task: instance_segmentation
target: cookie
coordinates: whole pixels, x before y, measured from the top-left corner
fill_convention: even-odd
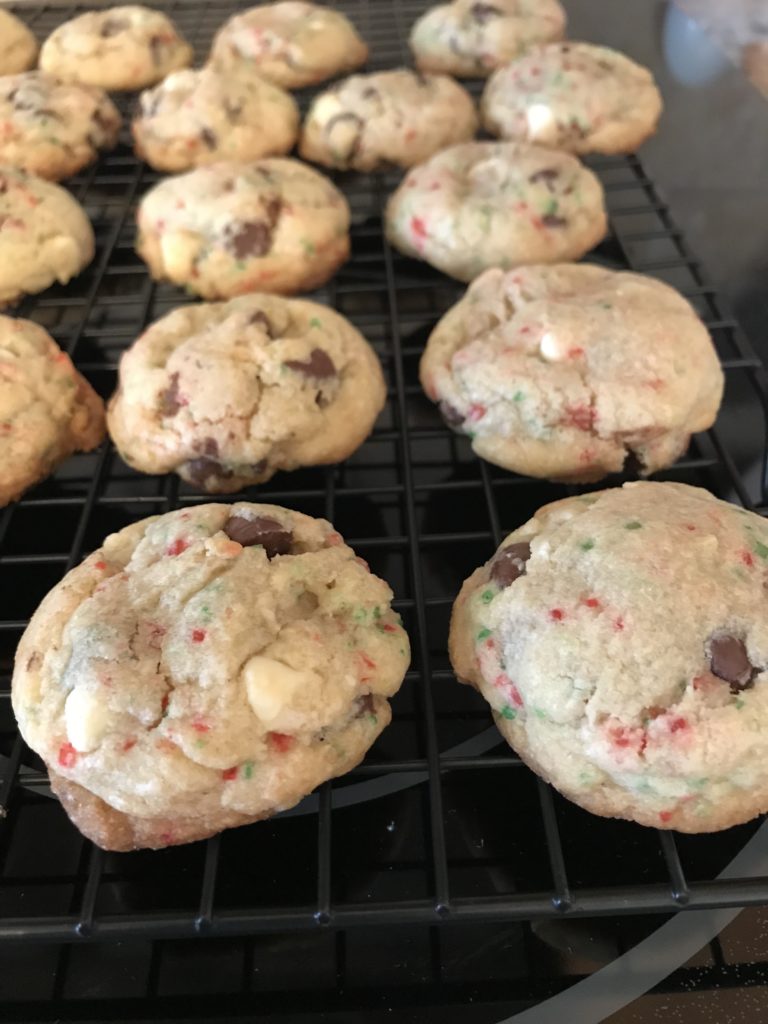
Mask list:
[[[160,12],[138,5],[127,5],[87,12],[63,23],[45,40],[40,53],[40,68],[64,81],[74,81],[111,90],[137,90],[158,82],[172,71],[189,65],[192,60],[192,49],[178,33],[170,19]]]
[[[716,419],[725,380],[709,334],[691,305],[674,289],[653,278],[586,265],[525,266],[509,273],[493,268],[472,283],[465,296],[441,319],[428,340],[420,368],[422,385],[452,428],[470,437],[475,452],[492,463],[526,475],[573,482],[595,481],[630,464],[645,475],[672,464],[688,447],[691,434],[709,428]]]
[[[565,12],[557,0],[490,0],[486,3],[475,0],[454,0],[454,2],[431,7],[413,25],[409,41],[417,66],[426,71],[443,72],[463,77],[485,77],[498,67],[517,57],[527,48],[534,44],[563,38],[566,18]]]
[[[392,165],[407,168],[427,158],[440,149],[472,138],[477,130],[478,122],[473,100],[465,90],[448,76],[426,75],[405,68],[365,75],[355,75],[333,86],[314,100],[304,121],[299,153],[305,158],[332,168],[371,171]]]
[[[63,83],[42,72],[33,71],[0,77],[0,119],[3,129],[0,139],[0,164],[19,167],[50,180],[57,180],[68,177],[96,159],[100,150],[112,148],[116,143],[122,120],[115,106],[103,90],[74,83]]]
[[[226,69],[240,69],[256,73],[261,77],[284,88],[295,89],[318,83],[360,67],[367,60],[368,48],[348,19],[340,12],[298,0],[285,0],[285,2],[263,4],[232,16],[217,33],[211,49],[210,62]]]
[[[37,41],[31,31],[15,15],[8,11],[0,8],[0,75],[9,75],[24,71],[34,66],[37,57],[38,47]]]
[[[83,209],[65,189],[19,169],[0,165],[0,308],[14,302],[24,295],[42,291],[56,281],[64,285],[94,258],[94,239],[92,227]]]
[[[288,293],[312,290],[328,280],[349,255],[349,208],[343,195],[325,177],[295,160],[272,158],[245,165],[224,162],[203,166],[186,174],[163,180],[143,197],[137,214],[138,230],[137,251],[148,264],[155,279],[166,279],[208,299],[227,298],[253,291]]]
[[[633,152],[654,132],[662,110],[662,100],[650,71],[622,54],[608,48],[583,43],[563,42],[533,47],[518,59],[496,71],[487,83],[481,102],[483,125],[490,133],[508,139],[536,144],[579,154],[594,152],[609,154]]]
[[[320,783],[354,768],[391,719],[388,699],[398,691],[409,662],[408,638],[390,604],[393,595],[327,522],[270,504],[205,504],[138,521],[110,537],[46,596],[19,643],[12,687],[13,706],[23,737],[47,764],[53,788],[76,826],[100,847],[116,850],[164,847],[203,838],[291,807]]]
[[[246,163],[265,156],[288,153],[298,137],[299,117],[298,107],[290,94],[255,75],[244,75],[206,67],[199,70],[184,69],[171,74],[156,87],[141,94],[138,113],[132,125],[137,154],[159,171],[180,172],[198,166],[224,160]]]
[[[466,581],[454,607],[450,636],[450,655],[458,678],[477,687],[490,705],[502,735],[529,766],[571,800],[595,814],[629,819],[644,825],[687,832],[711,832],[738,824],[768,810],[767,749],[763,724],[768,713],[768,626],[764,612],[768,527],[761,517],[714,498],[706,491],[680,484],[643,482],[548,504],[506,538],[497,554]]]
[[[270,479],[277,470],[337,462],[349,456],[368,436],[387,396],[380,364],[372,348],[347,320],[328,308],[313,302],[256,294],[217,304],[196,304],[177,309],[153,324],[121,357],[118,389],[109,406],[109,431],[126,463],[146,473],[178,472],[183,479],[208,493],[228,493]]]
[[[607,219],[602,188],[596,176],[571,155],[522,144],[476,142],[463,144],[442,151],[410,171],[387,204],[385,219],[387,239],[405,255],[422,259],[438,269],[462,281],[469,281],[490,267],[511,268],[521,264],[562,262],[579,258],[601,241],[607,232]]]
[[[75,370],[69,357],[58,346],[44,329],[31,321],[0,315],[0,507],[15,500],[27,489],[50,474],[56,466],[76,451],[89,451],[97,446],[104,436],[104,405],[87,381]]]

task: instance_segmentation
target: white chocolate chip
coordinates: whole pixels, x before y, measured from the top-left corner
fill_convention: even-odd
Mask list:
[[[64,708],[65,727],[69,741],[76,751],[86,753],[95,750],[108,730],[108,713],[94,693],[81,687],[75,687],[67,697]]]
[[[533,141],[556,141],[556,126],[554,117],[549,107],[540,103],[534,103],[527,109],[526,114],[528,125],[529,138]]]
[[[541,338],[539,347],[541,356],[548,361],[558,361],[562,359],[565,354],[561,345],[556,337],[550,332],[546,332]]]
[[[254,656],[244,665],[243,674],[247,697],[253,711],[263,722],[270,724],[277,718],[299,690],[320,687],[321,677],[311,670],[298,671],[276,660],[261,656]]]
[[[320,123],[324,123],[328,121],[337,114],[343,111],[342,103],[333,95],[326,95],[321,97],[312,105],[312,117]]]

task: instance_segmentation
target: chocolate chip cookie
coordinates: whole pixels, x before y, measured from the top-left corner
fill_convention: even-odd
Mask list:
[[[0,119],[3,129],[0,139],[0,164],[19,167],[48,179],[57,180],[68,177],[96,159],[100,150],[111,149],[116,143],[122,121],[117,109],[103,90],[74,83],[63,83],[43,72],[32,71],[0,78]]]
[[[445,273],[468,282],[490,267],[510,268],[525,263],[552,263],[579,258],[601,241],[608,227],[602,188],[596,176],[571,155],[523,144],[475,142],[447,148],[411,170],[386,205],[386,231],[388,240],[405,255],[423,259]]]
[[[40,52],[40,68],[64,81],[73,81],[110,90],[136,90],[158,82],[173,70],[188,66],[192,59],[192,49],[179,34],[170,19],[161,12],[137,5],[128,5],[101,9],[82,14],[60,25],[45,41]]]
[[[199,70],[184,69],[172,73],[156,87],[141,94],[138,112],[132,125],[137,154],[158,170],[176,172],[223,160],[245,163],[267,156],[288,153],[298,137],[299,115],[298,107],[289,93],[256,76],[206,67]]]
[[[163,180],[143,197],[137,214],[138,230],[137,249],[156,279],[166,279],[208,299],[227,298],[253,291],[288,293],[312,290],[327,281],[349,254],[349,208],[343,195],[324,176],[295,160],[271,158],[244,165],[226,161],[204,166],[186,174]]]
[[[105,849],[159,848],[204,838],[230,827],[257,821],[293,805],[320,783],[354,768],[391,719],[388,699],[398,691],[409,662],[409,641],[390,605],[392,594],[387,584],[373,575],[329,523],[271,504],[202,505],[139,521],[113,535],[49,593],[35,614],[19,645],[12,687],[13,707],[24,739],[46,762],[53,788],[73,822],[90,839]]]
[[[518,56],[533,44],[563,38],[566,17],[558,0],[455,0],[431,8],[415,22],[410,35],[410,46],[418,66],[423,70],[449,73],[461,77],[483,77]]]
[[[351,23],[342,13],[301,0],[284,0],[284,2],[262,4],[232,16],[215,35],[209,60],[216,66],[253,73],[283,88],[298,89],[359,68],[367,60],[368,48]]]
[[[31,321],[0,315],[0,508],[14,501],[27,489],[50,474],[56,466],[76,451],[88,451],[96,447],[104,437],[104,409],[102,401],[44,329]]]
[[[448,145],[472,139],[477,129],[477,117],[473,101],[469,94],[450,77],[442,75],[425,75],[406,68],[366,75],[355,75],[333,86],[315,99],[304,122],[299,152],[305,158],[332,168],[371,171],[390,166],[410,167]]]
[[[421,364],[422,385],[452,428],[471,437],[473,450],[488,461],[526,475],[576,482],[594,481],[631,463],[645,475],[669,465],[687,449],[691,434],[712,426],[721,401],[724,378],[710,335],[689,303],[675,290],[653,278],[586,265],[567,265],[521,267],[512,272],[490,269],[472,284],[463,299],[444,316],[430,336]]]
[[[562,42],[532,47],[520,58],[497,70],[488,82],[482,98],[483,126],[494,135],[580,154],[595,152],[606,154],[632,152],[655,131],[662,108],[662,100],[650,71],[614,50],[584,43]]]
[[[19,169],[0,165],[0,308],[14,302],[25,294],[42,291],[56,281],[64,285],[93,259],[94,239],[92,227],[83,209],[65,189]]]
[[[681,484],[644,482],[551,503],[506,538],[496,555],[466,581],[454,607],[450,638],[451,659],[458,677],[478,688],[490,705],[502,735],[530,767],[570,799],[595,814],[630,819],[644,825],[687,832],[711,832],[738,824],[768,810],[768,779],[764,724],[768,710],[768,627],[763,613],[768,562],[768,527],[762,517],[716,499],[708,492]]]
[[[118,389],[109,406],[109,431],[125,462],[149,474],[176,471],[184,480],[209,493],[227,493],[270,479],[277,470],[342,461],[366,439],[385,401],[386,389],[378,359],[364,338],[340,314],[316,303],[258,294],[240,297],[225,303],[191,305],[177,309],[154,323],[121,358]]]
[[[9,75],[24,71],[34,66],[37,57],[38,47],[37,41],[32,33],[20,19],[10,12],[0,8],[0,75]]]

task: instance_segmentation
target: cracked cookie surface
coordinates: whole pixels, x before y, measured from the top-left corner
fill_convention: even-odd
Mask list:
[[[193,50],[179,34],[170,19],[160,12],[138,5],[127,5],[87,12],[60,25],[45,41],[40,52],[40,69],[66,81],[74,81],[111,90],[136,90],[158,82],[171,71],[190,65]]]
[[[342,13],[299,0],[287,0],[279,3],[264,4],[234,15],[220,28],[214,39],[209,60],[213,65],[253,73],[284,88],[293,89],[305,87],[353,70],[365,63],[369,50],[351,23]]]
[[[518,59],[496,71],[487,84],[481,102],[483,125],[491,134],[579,154],[594,152],[609,154],[632,152],[654,132],[662,109],[662,100],[650,71],[615,50],[585,43],[565,42],[533,47]]]
[[[429,8],[413,25],[409,41],[417,66],[423,70],[449,73],[461,77],[483,77],[489,75],[493,70],[518,56],[533,44],[562,38],[566,19],[565,12],[557,0],[456,0]]]
[[[24,738],[48,765],[52,785],[78,828],[106,849],[156,848],[203,838],[229,827],[254,821],[291,806],[320,783],[355,766],[390,720],[389,698],[399,689],[409,661],[408,639],[389,603],[393,597],[386,583],[374,576],[327,522],[276,506],[239,503],[232,505],[202,505],[143,520],[111,536],[46,596],[19,644],[12,688],[13,706]]]
[[[554,502],[506,538],[496,555],[465,582],[452,613],[450,656],[458,678],[477,687],[492,708],[499,730],[524,761],[568,798],[595,814],[629,819],[648,826],[704,833],[736,825],[768,810],[767,734],[768,690],[768,625],[763,613],[768,562],[768,526],[762,517],[717,499],[704,490],[680,484],[643,482]]]
[[[253,291],[288,293],[311,290],[325,282],[349,255],[349,208],[343,195],[327,178],[296,160],[269,158],[246,165],[222,161],[161,181],[142,198],[137,215],[138,230],[137,249],[156,279],[167,279],[207,299],[227,298]]]
[[[94,239],[92,227],[83,209],[64,188],[16,168],[0,165],[0,307],[14,302],[22,296],[44,290],[56,281],[64,285],[92,260],[94,253]]]
[[[385,214],[386,238],[404,254],[422,259],[459,280],[469,281],[490,267],[510,268],[525,263],[551,263],[579,258],[602,240],[608,227],[600,181],[575,157],[565,153],[519,143],[470,142],[445,149],[409,171],[388,202]]]
[[[388,166],[411,167],[446,146],[472,139],[477,129],[477,116],[472,98],[460,85],[445,75],[422,75],[407,68],[364,75],[356,75],[334,85],[314,100],[305,120],[300,145],[301,157],[333,168],[371,171]]]
[[[121,357],[118,389],[109,406],[109,431],[124,460],[141,471],[153,473],[177,472],[188,482],[211,493],[232,492],[270,479],[277,470],[342,461],[366,439],[385,401],[386,389],[378,358],[368,343],[344,317],[317,303],[256,294],[217,304],[196,304],[177,309],[152,325]]]
[[[111,149],[116,143],[122,121],[119,112],[106,94],[100,89],[73,83],[63,83],[43,72],[32,71],[0,78],[0,119],[3,129],[0,139],[0,164],[18,167],[50,180],[57,180],[68,177],[96,159],[100,150]]]
[[[154,168],[175,173],[223,159],[244,163],[266,156],[288,153],[298,137],[299,113],[296,103],[286,91],[256,76],[205,67],[198,70],[185,69],[172,73],[156,87],[141,94],[139,110],[132,124],[137,154]]]
[[[9,75],[24,71],[34,65],[38,51],[38,44],[34,35],[18,17],[6,10],[0,8],[0,75]]]
[[[75,369],[68,355],[63,352],[43,328],[30,321],[0,315],[0,507],[19,497],[23,491],[44,478],[60,463],[75,451],[89,451],[98,445],[104,436],[104,405],[90,385]]]
[[[444,418],[455,429],[471,437],[474,451],[492,463],[531,476],[586,482],[620,470],[631,453],[644,474],[669,465],[687,449],[691,434],[712,426],[721,401],[724,379],[710,335],[689,303],[677,291],[652,278],[585,265],[566,264],[547,267],[522,267],[509,273],[491,269],[471,285],[463,299],[444,315],[428,340],[419,372],[426,395],[440,404]]]

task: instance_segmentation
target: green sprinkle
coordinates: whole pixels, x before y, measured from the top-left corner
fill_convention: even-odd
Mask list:
[[[600,307],[604,309],[609,310],[613,308],[612,304],[608,302],[600,302]]]
[[[194,744],[194,745],[197,749],[202,748],[206,745],[206,741],[202,739],[197,739]]]
[[[204,604],[201,609],[201,621],[205,623],[209,623],[212,619],[213,615],[209,606]]]
[[[321,328],[322,326],[321,320],[317,317],[312,317],[309,322],[309,326],[312,328]]]
[[[306,239],[301,239],[301,244],[303,248],[306,255],[311,256],[315,255],[316,251],[315,245],[310,241]]]
[[[547,716],[546,712],[542,709],[534,706],[534,713],[539,719],[546,720]]]
[[[353,612],[352,617],[355,622],[362,623],[366,621],[368,613],[366,609],[362,607],[357,607]]]
[[[235,263],[236,269],[243,272],[246,268],[246,262],[242,260],[236,260]]]
[[[378,723],[378,717],[374,714],[367,714],[367,719],[372,726],[376,726]]]
[[[372,615],[374,620],[379,620],[382,615],[381,609],[379,606],[375,606],[372,611]]]
[[[545,216],[556,215],[558,210],[558,200],[552,197],[548,200],[543,212]]]
[[[493,599],[495,595],[492,590],[485,590],[481,595],[481,601],[485,604],[490,603]]]
[[[500,714],[503,718],[508,720],[512,720],[516,719],[517,715],[517,710],[506,704],[501,710]]]
[[[585,551],[589,551],[593,549],[595,545],[595,541],[592,539],[588,539],[580,543],[581,550]]]
[[[251,779],[254,769],[254,761],[245,761],[242,766],[242,777],[246,779]]]
[[[477,635],[477,640],[483,640],[487,638],[491,635],[491,629],[483,628]]]
[[[522,391],[518,390],[513,396],[513,402],[520,402],[524,400],[525,396]]]
[[[737,698],[734,703],[735,706],[737,710],[741,710],[745,705],[745,701],[739,698]]]
[[[401,647],[399,650],[400,655],[404,656],[405,657],[406,656],[406,652],[404,648]]]
[[[762,559],[768,559],[768,546],[756,540],[755,542],[754,549],[755,553]]]
[[[642,524],[637,520],[625,523],[625,529],[634,531],[642,528]]]

